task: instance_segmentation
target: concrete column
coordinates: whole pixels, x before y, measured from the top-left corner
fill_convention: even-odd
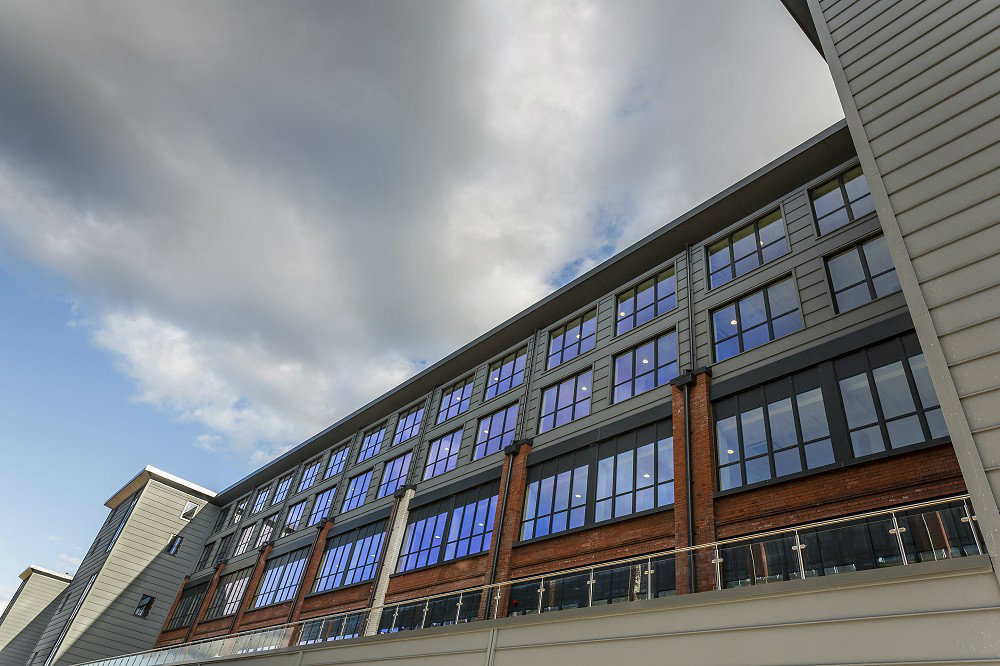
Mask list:
[[[383,550],[380,567],[374,585],[371,606],[376,607],[384,603],[389,583],[389,578],[396,568],[409,513],[408,508],[415,491],[413,486],[405,486],[396,491],[393,518]],[[377,632],[381,616],[381,611],[374,611],[369,614],[364,633],[367,637]]]
[[[501,473],[497,509],[488,560],[491,564],[496,562],[495,571],[491,568],[484,583],[488,584],[504,582],[510,579],[512,547],[518,539],[523,507],[526,483],[527,461],[531,448],[531,440],[519,440],[505,448],[505,457]],[[498,618],[505,616],[509,590],[505,587],[501,592],[497,613]],[[479,617],[484,619],[492,607],[491,594],[484,593],[480,609]]]
[[[701,544],[714,541],[716,536],[714,510],[715,474],[713,444],[713,425],[709,397],[710,373],[707,368],[699,368],[680,376],[673,381],[672,406],[672,425],[674,436],[675,501],[674,507],[675,547]],[[676,563],[676,586],[678,594],[715,588],[714,555],[708,551],[700,551],[688,556],[678,556]],[[688,392],[687,416],[691,433],[690,454],[692,493],[688,493],[685,411],[685,386]],[[688,512],[693,514],[693,544],[689,538]]]
[[[235,633],[239,631],[244,615],[248,610],[261,580],[268,555],[273,549],[273,542],[267,542],[259,551],[259,556],[247,586],[246,592],[235,617],[233,623],[230,633]]]
[[[202,620],[210,604],[212,598],[217,588],[222,573],[226,566],[227,562],[225,560],[217,565],[212,579],[207,589],[202,602],[197,612],[194,620],[185,637],[185,642],[190,641],[192,636],[198,625]]]

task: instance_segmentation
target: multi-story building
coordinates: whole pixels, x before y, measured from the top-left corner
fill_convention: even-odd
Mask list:
[[[0,666],[21,666],[29,660],[43,630],[49,621],[72,577],[68,575],[32,565],[20,574],[21,583],[4,612],[0,617]]]
[[[339,650],[337,664],[387,658],[516,660],[554,656],[607,662],[625,637],[638,661],[673,651],[675,658],[735,663],[999,658],[1000,590],[994,564],[1000,523],[990,475],[998,474],[996,396],[999,225],[995,93],[996,9],[986,2],[836,0],[784,2],[831,64],[848,117],[215,496],[201,490],[207,522],[184,542],[197,550],[177,579],[153,637],[73,654],[43,636],[31,666],[103,658],[156,645],[160,650],[109,662],[118,666],[225,658],[272,647],[298,664],[304,650]],[[376,637],[345,643],[328,641],[451,624],[404,643]],[[94,573],[86,560],[67,595]]]

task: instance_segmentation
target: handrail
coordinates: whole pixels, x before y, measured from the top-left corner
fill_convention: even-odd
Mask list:
[[[969,523],[975,520],[966,501],[971,497],[966,493],[943,498],[913,503],[888,509],[875,510],[841,517],[759,532],[747,535],[622,558],[498,582],[360,608],[352,609],[278,625],[211,637],[174,645],[160,647],[82,663],[78,666],[102,665],[107,666],[133,666],[130,659],[144,655],[155,655],[168,651],[191,650],[218,641],[231,641],[235,647],[242,638],[281,631],[283,636],[288,629],[344,618],[346,624],[347,618],[361,614],[381,613],[388,608],[396,608],[430,602],[439,599],[477,593],[496,592],[496,598],[500,600],[501,590],[532,581],[558,578],[577,573],[710,550],[717,555],[720,548],[781,535],[795,535],[797,545],[799,532],[876,517],[892,518],[896,527],[892,532],[899,538],[898,526],[895,522],[895,514],[929,507],[964,502]],[[240,649],[234,653],[273,649],[281,646]],[[173,662],[178,660],[144,661],[142,666]],[[976,545],[982,551],[978,536],[973,528]],[[907,560],[903,552],[903,564]],[[486,616],[490,614],[488,604]]]

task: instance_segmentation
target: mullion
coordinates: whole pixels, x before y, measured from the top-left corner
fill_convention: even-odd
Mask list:
[[[911,399],[914,404],[922,430],[925,442],[932,440],[930,429],[926,419],[926,411],[920,398],[912,372],[910,367],[909,358],[903,345],[902,338],[896,338],[896,344],[897,352],[900,356],[900,360],[911,395]]]
[[[858,253],[863,271],[872,302],[878,298],[875,290],[873,277],[871,274],[866,255],[864,251],[864,246],[867,241],[863,241],[855,247],[855,252]]]
[[[741,396],[737,396],[736,407],[735,421],[737,432],[737,440],[739,447],[739,462],[741,474],[741,486],[748,486],[746,471],[746,454],[744,444],[742,425],[742,411]]]
[[[760,391],[762,396],[762,403],[761,407],[763,424],[764,426],[766,454],[769,459],[769,465],[771,474],[770,479],[778,478],[774,460],[774,449],[770,426],[770,420],[769,403],[766,391],[764,387],[760,387]]]
[[[869,390],[872,396],[873,405],[875,409],[878,422],[883,439],[883,451],[887,451],[893,449],[889,435],[887,425],[887,420],[882,409],[881,400],[873,373],[873,364],[867,349],[862,353],[866,366],[864,371],[869,383]],[[870,427],[869,424],[858,429]]]
[[[766,324],[767,326],[769,337],[769,341],[773,341],[775,338],[773,327],[773,322],[770,305],[770,298],[767,286],[761,288],[765,309]],[[776,285],[780,283],[772,283]]]
[[[795,386],[792,375],[786,378],[788,386],[794,424],[796,431],[796,435],[800,460],[800,469],[804,471],[809,469],[805,453],[805,447],[806,443],[799,413],[798,400],[798,392]],[[823,394],[821,386],[817,386],[820,390],[823,399],[825,411],[825,397]],[[819,438],[811,441],[818,441],[823,438]]]

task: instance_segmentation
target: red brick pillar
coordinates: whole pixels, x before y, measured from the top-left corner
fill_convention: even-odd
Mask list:
[[[157,639],[154,643],[154,647],[157,647],[161,638],[163,633],[166,629],[167,624],[169,623],[173,616],[179,603],[186,585],[190,581],[190,576],[185,576],[182,581],[174,600],[169,610],[163,625]]]
[[[303,599],[312,587],[317,575],[324,551],[327,537],[334,524],[334,518],[327,517],[323,522],[317,525],[317,534],[311,555],[304,572],[300,587],[295,599],[289,622],[297,622],[301,616]]]
[[[714,508],[715,470],[713,444],[713,425],[709,398],[710,372],[708,368],[700,368],[680,376],[673,381],[672,404],[672,426],[674,434],[675,486],[674,518],[676,547],[710,543],[716,539]],[[678,555],[676,562],[676,586],[678,595],[692,591],[690,572],[695,571],[695,591],[715,589],[715,575],[714,554],[708,550],[700,550],[688,555]],[[685,386],[688,392],[687,413],[691,435],[690,455],[692,490],[690,499],[688,494],[686,434],[685,423]],[[689,543],[688,517],[689,505],[693,516],[694,536],[693,543]]]
[[[185,642],[190,641],[193,634],[198,625],[202,620],[211,602],[211,600],[217,588],[222,573],[226,566],[227,562],[223,561],[217,566],[202,602],[197,612],[194,620],[185,637]]]
[[[488,562],[491,567],[484,580],[485,584],[503,582],[510,580],[512,548],[519,536],[526,485],[527,460],[531,450],[531,440],[520,440],[505,448],[505,459],[502,467],[494,529],[489,552]],[[492,617],[492,598],[495,594],[495,589],[492,595],[485,593],[481,601],[479,617],[485,617],[488,611]],[[501,596],[497,613],[497,617],[505,617],[509,589],[505,587],[501,591]],[[495,572],[491,581],[492,564],[496,562]]]
[[[267,542],[259,551],[259,556],[247,586],[246,592],[235,617],[233,623],[230,633],[235,633],[239,632],[244,615],[248,611],[261,580],[268,555],[273,549],[273,542]]]

